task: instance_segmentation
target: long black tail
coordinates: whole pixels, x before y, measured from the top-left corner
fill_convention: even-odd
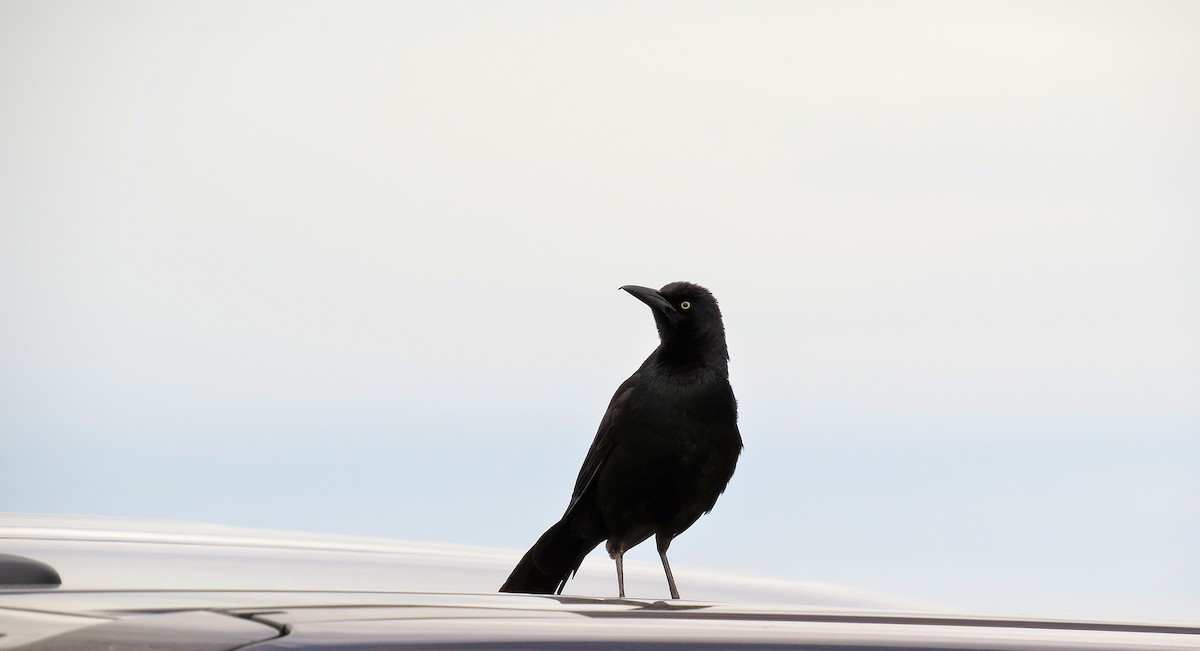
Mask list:
[[[546,531],[520,560],[504,584],[500,587],[500,592],[510,592],[544,594],[558,594],[566,582],[580,566],[584,557],[604,539],[581,534],[565,517]]]

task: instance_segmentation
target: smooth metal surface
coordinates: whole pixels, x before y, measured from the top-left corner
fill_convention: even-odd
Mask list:
[[[0,589],[0,648],[77,650],[94,648],[207,650],[230,649],[661,649],[924,649],[990,651],[1137,651],[1200,650],[1200,623],[1159,623],[994,617],[837,603],[837,591],[829,603],[773,604],[497,594],[490,589],[518,553],[391,541],[236,530],[227,528],[157,523],[123,527],[120,521],[57,521],[55,526],[35,525],[27,518],[0,518],[0,549],[70,568],[60,589]],[[441,579],[480,582],[487,590],[431,589]],[[712,581],[711,590],[734,590],[738,581]],[[642,567],[647,579],[662,585],[657,566]]]
[[[148,590],[326,590],[491,593],[520,556],[520,552],[469,546],[334,535],[255,530],[204,524],[133,519],[0,514],[0,552],[24,555],[52,565],[63,575],[63,589]],[[913,608],[921,605],[914,601],[826,584],[741,576],[682,566],[673,568],[678,579],[687,581],[689,599],[719,601],[780,603],[883,608]],[[669,597],[659,563],[624,560],[627,595],[646,598]],[[610,560],[599,556],[587,560],[568,588],[569,595],[612,594],[613,571]]]

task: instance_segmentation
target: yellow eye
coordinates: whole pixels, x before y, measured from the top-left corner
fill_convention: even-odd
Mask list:
[[[692,304],[688,301],[684,301],[680,303],[680,307],[682,310],[686,310],[690,309],[691,305]]]

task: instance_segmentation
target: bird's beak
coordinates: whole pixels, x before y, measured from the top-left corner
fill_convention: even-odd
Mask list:
[[[656,290],[645,287],[633,285],[627,285],[619,288],[620,289],[626,291],[642,302],[654,309],[664,313],[675,312],[674,306],[668,301]]]

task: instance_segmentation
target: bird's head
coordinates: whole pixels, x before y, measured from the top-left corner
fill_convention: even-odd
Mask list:
[[[709,290],[693,283],[680,281],[668,284],[658,290],[634,285],[620,287],[640,300],[651,308],[663,346],[683,352],[688,349],[704,355],[715,353],[724,359],[728,358],[721,312],[715,298]]]

